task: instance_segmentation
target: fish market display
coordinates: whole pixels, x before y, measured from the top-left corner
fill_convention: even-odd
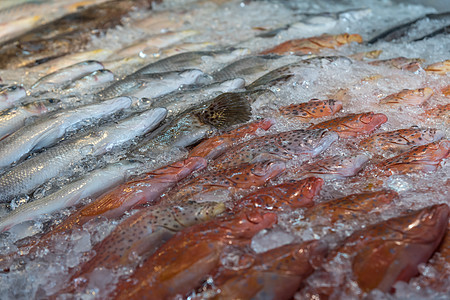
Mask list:
[[[449,230],[450,198],[450,14],[447,0],[434,1],[224,0],[0,0],[0,299],[184,299],[188,300],[229,299],[335,299],[442,300],[450,298]]]

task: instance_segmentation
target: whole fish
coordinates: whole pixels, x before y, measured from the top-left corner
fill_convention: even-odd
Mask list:
[[[134,268],[144,261],[150,256],[162,245],[175,235],[179,231],[199,223],[208,221],[225,211],[225,204],[212,202],[198,203],[190,201],[177,205],[160,205],[146,208],[139,211],[119,224],[103,241],[93,247],[96,255],[81,265],[76,273],[72,275],[67,287],[57,293],[60,294],[73,293],[89,283],[89,275],[97,268],[104,268],[112,270],[123,267]],[[74,283],[80,282],[82,279],[82,285]]]
[[[129,76],[112,84],[96,94],[99,99],[106,99],[119,96],[133,96],[139,98],[147,98],[151,99],[170,93],[184,85],[208,83],[209,80],[206,74],[199,70],[193,69],[179,72],[180,71],[175,71],[163,73],[141,74]]]
[[[321,49],[328,48],[335,48],[353,42],[362,43],[362,37],[358,34],[353,34],[343,33],[345,34],[333,35],[324,34],[320,36],[301,39],[296,39],[287,41],[276,46],[270,49],[264,51],[259,54],[269,54],[273,53],[282,55],[285,54],[315,54],[319,53]]]
[[[442,120],[446,123],[450,123],[450,103],[446,104],[437,105],[437,106],[426,110],[424,114],[421,116],[423,117],[427,120],[441,119]]]
[[[386,122],[387,122],[387,118],[384,114],[380,113],[367,112],[367,113],[352,114],[313,125],[308,129],[318,129],[323,128],[338,133],[339,137],[342,138],[356,137],[364,134],[368,134],[372,132]]]
[[[68,110],[56,113],[37,122],[21,128],[12,134],[0,141],[0,168],[4,168],[19,160],[28,154],[39,149],[49,146],[53,144],[63,137],[67,130],[76,126],[80,126],[83,122],[89,120],[93,121],[115,113],[123,109],[130,107],[132,103],[131,99],[127,97],[119,97],[101,103],[91,104]]]
[[[0,202],[4,203],[20,195],[27,194],[48,180],[65,172],[70,172],[71,169],[84,158],[101,155],[127,143],[134,139],[155,128],[164,118],[166,114],[166,110],[162,108],[159,108],[144,112],[136,116],[132,116],[115,124],[94,128],[89,132],[75,139],[68,140],[37,155],[19,164],[0,176]],[[7,141],[9,137],[1,141]]]
[[[84,76],[78,79],[77,79],[63,87],[64,93],[89,93],[93,90],[103,86],[108,83],[112,82],[114,79],[114,75],[111,71],[104,69],[98,70]]]
[[[4,231],[20,223],[31,220],[35,220],[44,215],[48,215],[58,210],[75,205],[81,200],[88,197],[95,197],[125,180],[130,170],[137,168],[141,165],[136,162],[129,162],[125,161],[109,165],[104,168],[92,171],[78,180],[64,186],[54,193],[29,203],[23,204],[3,218],[0,219],[0,231]]]
[[[337,256],[344,257],[350,260],[352,272],[324,287],[318,286],[314,292],[320,298],[330,296],[339,297],[343,295],[340,286],[344,284],[344,280],[354,280],[362,291],[366,293],[376,289],[386,293],[391,292],[395,283],[399,281],[408,281],[414,276],[418,274],[418,265],[427,261],[435,251],[444,236],[447,227],[449,216],[449,208],[445,203],[424,208],[405,215],[389,219],[356,231],[344,241],[342,246],[337,248],[329,254],[326,261],[333,261]]]
[[[303,176],[315,176],[320,177],[326,179],[342,179],[346,177],[351,177],[356,175],[366,165],[370,158],[363,154],[356,154],[349,156],[336,156],[328,157],[312,163],[308,164],[301,165],[298,172]]]
[[[202,157],[206,159],[214,159],[216,158],[232,147],[237,145],[245,138],[249,136],[254,135],[258,129],[267,130],[273,125],[273,121],[268,119],[263,119],[263,120],[245,124],[235,129],[220,135],[209,138],[203,141],[191,150],[188,157]]]
[[[209,201],[212,199],[216,200],[219,195],[234,195],[239,192],[264,185],[266,182],[276,177],[285,171],[285,163],[281,161],[268,161],[251,164],[243,164],[238,167],[225,170],[211,171],[204,173],[188,181],[174,189],[167,194],[167,200],[174,203],[183,202],[187,200],[202,201]]]
[[[318,196],[324,183],[323,179],[315,177],[309,177],[305,179],[297,181],[291,181],[278,185],[262,188],[246,196],[239,200],[235,201],[235,207],[240,210],[243,207],[250,207],[259,208],[267,210],[280,211],[312,206],[313,204],[313,199]]]
[[[282,116],[290,117],[306,121],[312,118],[318,118],[322,117],[331,116],[335,114],[342,109],[342,102],[338,100],[330,99],[326,100],[312,99],[310,101],[303,103],[296,104],[292,104],[288,106],[281,107],[279,110]]]
[[[50,91],[66,85],[72,81],[95,71],[104,69],[104,66],[100,62],[91,60],[78,63],[74,64],[59,70],[53,72],[41,78],[31,86],[31,92],[39,92]]]
[[[99,36],[108,30],[122,24],[122,17],[130,13],[133,8],[139,8],[150,7],[153,0],[121,0],[119,1],[110,1],[90,6],[77,12],[71,13],[53,21],[42,25],[18,37],[5,42],[0,45],[0,69],[16,69],[22,67],[34,66],[70,53],[85,50],[86,46],[94,36]]]
[[[424,129],[416,127],[411,127],[411,128],[395,130],[395,131],[384,132],[370,136],[360,142],[359,146],[368,151],[375,154],[386,152],[393,153],[398,153],[406,151],[413,147],[422,145],[437,141],[444,137],[445,133],[440,130],[429,128]]]
[[[422,68],[421,63],[425,62],[424,61],[423,59],[417,58],[396,57],[394,58],[382,60],[378,60],[370,62],[367,64],[378,66],[382,65],[396,68],[402,70],[413,72],[415,72],[420,69]]]
[[[237,166],[243,163],[248,163],[272,159],[283,160],[287,160],[301,156],[310,158],[316,156],[325,150],[338,139],[338,135],[326,129],[312,130],[307,130],[299,129],[255,138],[236,146],[225,153],[214,161],[214,167],[217,169],[226,169]]]
[[[434,92],[431,88],[425,87],[427,88],[422,88],[411,90],[405,89],[397,93],[388,96],[380,100],[379,104],[390,105],[413,105],[411,106],[418,105],[422,105],[433,96]]]
[[[179,294],[183,295],[199,285],[206,277],[219,263],[221,251],[227,245],[241,245],[248,244],[253,236],[261,230],[270,227],[278,221],[275,213],[264,213],[252,211],[244,211],[237,215],[225,217],[187,228],[178,233],[154,253],[142,266],[137,268],[135,273],[128,280],[120,280],[115,290],[112,294],[112,299],[145,299],[167,299]]]
[[[435,63],[427,66],[425,69],[426,72],[432,74],[444,75],[450,72],[450,60],[446,60],[444,61]]]
[[[20,86],[6,86],[8,87],[4,87],[0,88],[0,111],[11,107],[17,104],[22,98],[26,97],[26,92],[24,88]]]
[[[238,270],[229,269],[222,267],[217,273],[213,275],[214,285],[218,292],[212,299],[284,299],[288,300],[292,298],[302,283],[314,270],[317,263],[324,259],[327,253],[327,246],[317,240],[313,240],[298,244],[292,244],[273,249],[266,252],[255,255],[251,258],[246,257],[244,266]]]
[[[56,110],[60,107],[60,100],[51,98],[49,99],[45,99],[32,102],[4,110],[0,112],[0,140],[11,134],[25,125],[25,121],[29,118],[42,116],[49,112]]]
[[[251,109],[247,94],[233,93],[224,93],[211,100],[191,108],[174,117],[163,125],[146,139],[137,145],[134,152],[143,155],[149,155],[149,153],[160,153],[169,151],[175,148],[182,149],[199,141],[219,129],[224,129],[234,125],[248,121],[251,115]]]

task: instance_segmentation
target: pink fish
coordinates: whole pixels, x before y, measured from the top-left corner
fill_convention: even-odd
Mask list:
[[[299,166],[298,174],[304,176],[315,176],[328,179],[341,179],[347,177],[355,176],[366,164],[369,160],[368,156],[361,154],[358,154],[350,156],[339,156],[328,157],[312,163]]]
[[[389,105],[393,106],[394,105],[406,105],[415,106],[424,104],[428,100],[432,97],[434,93],[431,88],[426,87],[412,90],[405,89],[397,93],[388,96],[380,100],[379,104]]]

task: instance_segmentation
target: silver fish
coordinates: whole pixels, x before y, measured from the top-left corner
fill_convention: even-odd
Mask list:
[[[89,93],[93,89],[101,87],[107,83],[114,81],[114,75],[111,71],[104,69],[100,70],[97,70],[91,73],[80,78],[75,80],[64,87],[64,92],[71,93],[85,93],[85,91],[89,91]]]
[[[273,55],[266,55],[264,56],[254,56],[243,58],[230,64],[219,70],[213,73],[212,75],[215,80],[222,81],[231,79],[239,77],[246,79],[250,75],[257,73],[263,72],[268,70],[268,65],[271,60],[277,59],[281,56]]]
[[[26,155],[31,152],[51,145],[58,141],[65,133],[68,129],[87,120],[95,120],[115,113],[123,109],[130,107],[132,103],[131,99],[127,97],[119,97],[101,103],[88,105],[57,113],[36,123],[23,127],[17,131],[0,141],[0,168],[4,168],[17,161]]]
[[[52,178],[60,175],[65,172],[70,172],[75,164],[87,157],[93,157],[101,155],[123,145],[153,129],[165,118],[167,111],[163,108],[157,108],[141,113],[136,116],[132,116],[116,124],[107,125],[92,130],[86,134],[76,139],[69,140],[47,150],[19,164],[4,174],[0,178],[0,202],[6,202],[19,195],[28,194],[40,185]]]
[[[16,209],[0,220],[0,232],[5,231],[14,226],[23,222],[31,220],[35,220],[44,215],[48,215],[58,210],[75,205],[81,200],[88,197],[95,197],[124,181],[129,176],[129,171],[138,168],[141,164],[137,162],[123,161],[118,163],[112,164],[104,168],[98,169],[91,172],[79,179],[63,187],[57,191],[47,196],[25,204],[20,206]]]
[[[3,110],[13,106],[17,104],[18,101],[25,97],[26,97],[26,93],[25,89],[20,86],[8,86],[0,89],[0,110]]]

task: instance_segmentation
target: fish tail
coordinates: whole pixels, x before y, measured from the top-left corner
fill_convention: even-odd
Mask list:
[[[198,114],[198,116],[202,122],[213,126],[220,129],[222,128],[226,128],[233,125],[249,121],[251,116],[251,107],[249,102],[245,96],[233,93],[224,93],[215,98],[213,102],[208,107]]]

